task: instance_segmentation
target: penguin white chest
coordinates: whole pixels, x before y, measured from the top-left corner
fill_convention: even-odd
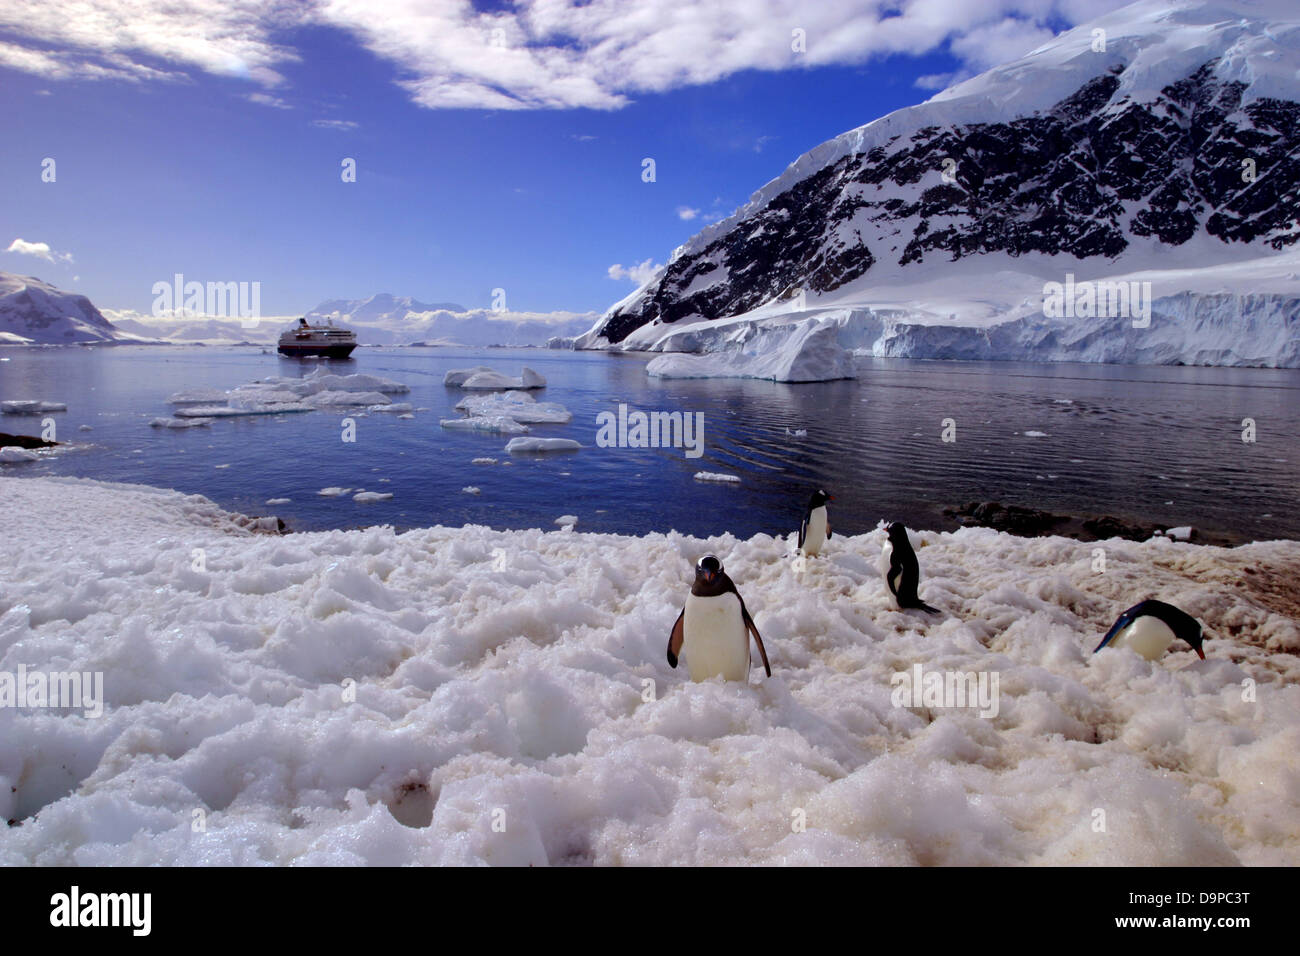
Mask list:
[[[818,555],[826,540],[826,533],[828,525],[828,517],[825,505],[810,510],[805,530],[803,549],[805,555]]]
[[[1176,640],[1174,632],[1161,619],[1151,616],[1142,616],[1116,634],[1108,646],[1117,647],[1128,647],[1145,659],[1153,661],[1159,659]]]
[[[710,597],[688,596],[685,607],[683,649],[692,681],[703,681],[716,676],[729,680],[747,681],[750,664],[747,634],[742,615],[740,602],[734,594],[728,593]]]
[[[888,581],[889,572],[892,556],[892,543],[887,540],[882,547],[881,554],[878,563],[878,568],[883,578]]]

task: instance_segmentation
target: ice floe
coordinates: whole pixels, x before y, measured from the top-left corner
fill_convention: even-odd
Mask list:
[[[568,424],[572,419],[572,413],[559,402],[538,402],[526,392],[512,390],[506,392],[467,396],[454,407],[472,416],[504,416],[521,423],[532,424]]]

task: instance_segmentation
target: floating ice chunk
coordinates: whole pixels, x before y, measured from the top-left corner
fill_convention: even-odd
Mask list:
[[[328,497],[339,497],[350,493],[353,489],[337,486],[332,486],[321,489],[317,493],[318,495]]]
[[[474,431],[496,434],[527,434],[530,430],[527,426],[505,416],[474,416],[469,418],[441,420],[440,424],[443,428]]]
[[[185,428],[207,426],[213,422],[215,418],[167,417],[153,418],[149,423],[150,427],[165,428]]]
[[[508,453],[550,452],[578,450],[582,447],[579,442],[571,439],[553,438],[522,437],[512,439],[504,449]]]
[[[487,465],[493,465],[498,463],[498,459],[490,457],[479,457],[472,459],[471,464]]]
[[[785,430],[785,435],[793,437],[807,437],[807,429],[799,429],[791,430],[788,426]]]
[[[542,388],[547,384],[545,378],[526,366],[522,369],[520,377],[511,377],[485,366],[478,366],[472,369],[451,370],[444,376],[444,385],[457,386],[467,390],[501,390]]]
[[[474,416],[504,416],[519,422],[532,424],[545,423],[566,424],[572,420],[572,413],[561,404],[554,402],[538,402],[524,391],[512,390],[508,392],[466,396],[454,408]]]
[[[34,415],[49,412],[63,412],[68,409],[65,403],[34,400],[10,400],[0,402],[0,413],[17,415],[28,414]]]
[[[379,404],[368,406],[367,411],[373,412],[396,413],[401,417],[415,417],[411,414],[412,406],[410,403],[392,403],[390,404]]]
[[[287,384],[290,390],[301,390],[298,394],[312,394],[324,391],[375,391],[385,393],[407,393],[410,389],[406,384],[379,376],[361,373],[342,375],[331,373],[322,367],[315,370],[309,375],[300,379],[288,378],[280,378],[269,380],[279,384]]]
[[[462,488],[462,492],[474,495],[478,495],[481,494],[481,489],[475,486],[466,486]]]
[[[353,496],[353,501],[361,503],[367,503],[388,500],[394,498],[394,493],[389,492],[385,493],[373,492],[359,492]]]
[[[93,430],[93,426],[87,424],[83,424],[79,426],[79,431],[89,431]]]
[[[16,446],[5,446],[0,449],[0,463],[14,463],[34,461],[39,460],[39,456],[30,450]]]
[[[1193,533],[1193,528],[1190,526],[1179,526],[1181,527],[1170,528],[1164,531],[1162,534],[1173,540],[1186,542],[1191,540]]]
[[[270,406],[237,408],[228,406],[191,406],[176,409],[176,416],[188,418],[221,418],[308,412],[316,410],[311,406],[295,404],[279,404]]]
[[[398,417],[400,419],[414,419],[415,415],[409,412],[407,413],[399,414]]]
[[[228,396],[226,392],[221,390],[208,388],[197,388],[174,393],[166,400],[168,404],[177,405],[185,405],[222,404],[226,403]]]
[[[564,515],[555,519],[554,524],[571,529],[579,520],[577,516],[573,515]]]
[[[1033,438],[1040,437],[1048,437],[1047,433],[1041,431],[1029,430],[1023,433],[1024,437],[1029,437]]]
[[[269,499],[264,503],[269,506],[274,506],[291,503],[291,499],[286,497],[276,498]]]
[[[741,477],[724,473],[718,473],[701,471],[694,474],[694,479],[702,481],[737,483],[741,482]]]

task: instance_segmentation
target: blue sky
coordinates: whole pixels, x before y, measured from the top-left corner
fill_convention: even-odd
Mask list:
[[[2,270],[29,274],[86,294],[100,307],[149,310],[158,280],[259,281],[264,314],[297,314],[328,298],[357,298],[379,292],[485,308],[500,287],[511,311],[602,310],[635,287],[636,264],[659,263],[709,220],[727,214],[803,152],[834,135],[932,95],[935,87],[1031,49],[1059,30],[1119,4],[1102,0],[972,0],[965,21],[939,17],[932,2],[791,4],[780,0],[719,0],[698,5],[665,2],[476,4],[447,0],[301,3],[279,9],[263,0],[186,0],[182,3],[69,0],[49,5],[0,0],[0,251]],[[343,158],[356,159],[357,182],[340,181]],[[57,181],[41,182],[42,160],[55,159]],[[645,157],[656,160],[656,182],[641,181]]]

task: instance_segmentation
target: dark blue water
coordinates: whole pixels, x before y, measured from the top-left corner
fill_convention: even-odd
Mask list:
[[[957,526],[942,510],[974,500],[995,500],[1069,514],[1107,514],[1198,529],[1233,540],[1300,536],[1300,371],[862,360],[860,380],[797,386],[742,380],[662,381],[645,376],[646,357],[534,350],[362,349],[332,370],[378,374],[405,382],[412,392],[394,399],[430,409],[407,421],[382,413],[358,419],[356,443],[341,441],[343,411],[227,420],[191,430],[150,429],[149,419],[170,415],[169,394],[194,387],[228,388],[270,375],[307,375],[317,363],[286,359],[252,348],[2,349],[0,399],[37,398],[68,403],[69,412],[54,415],[59,437],[79,447],[39,463],[0,466],[5,476],[72,475],[177,488],[249,514],[279,514],[293,529],[479,523],[499,528],[550,527],[560,514],[579,515],[579,529],[633,533],[673,529],[699,535],[791,532],[809,491],[820,485],[835,495],[833,526],[846,534],[870,530],[883,518],[941,530]],[[533,425],[534,436],[575,438],[586,447],[576,453],[512,457],[503,452],[507,437],[447,431],[437,424],[466,393],[441,385],[445,371],[480,363],[514,375],[527,363],[550,380],[537,399],[564,403],[575,415],[570,425]],[[705,413],[704,456],[689,460],[680,449],[596,448],[597,414],[622,402],[635,409]],[[366,505],[316,494],[327,485],[394,493],[393,500]],[[40,419],[3,415],[0,431],[39,434]],[[740,475],[740,485],[705,484],[692,477],[699,470]],[[1243,417],[1256,420],[1257,442],[1241,441]],[[942,419],[956,420],[956,442],[941,442]],[[512,465],[471,465],[484,455]],[[292,502],[268,507],[264,501],[285,496]]]

